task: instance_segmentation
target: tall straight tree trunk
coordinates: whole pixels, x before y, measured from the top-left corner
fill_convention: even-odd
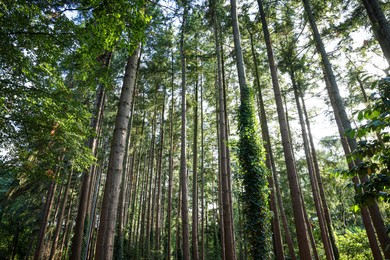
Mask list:
[[[314,203],[318,219],[318,222],[320,229],[321,238],[323,243],[325,253],[327,259],[335,259],[333,252],[325,219],[322,202],[320,197],[317,178],[315,171],[313,159],[311,155],[307,133],[304,120],[303,113],[300,102],[299,97],[298,91],[298,87],[293,69],[290,69],[289,73],[292,82],[293,90],[297,108],[299,118],[299,122],[301,126],[301,130],[304,148],[307,164],[312,191]]]
[[[310,144],[311,152],[318,184],[320,194],[324,212],[325,217],[329,235],[331,242],[334,255],[336,260],[340,258],[338,249],[336,244],[331,217],[329,212],[329,208],[327,204],[321,175],[320,170],[318,163],[316,150],[314,144],[313,136],[312,136],[310,123],[309,118],[307,111],[303,93],[301,91],[299,94],[301,101],[303,113],[305,118],[305,122],[307,127],[308,136]]]
[[[57,247],[58,242],[60,233],[62,228],[62,224],[66,208],[68,197],[71,181],[71,180],[73,173],[73,168],[70,173],[68,175],[67,183],[65,189],[62,202],[61,203],[59,215],[57,219],[57,223],[52,243],[49,259],[53,259],[55,258],[55,254]]]
[[[235,248],[233,232],[233,225],[232,206],[230,192],[230,176],[228,170],[228,165],[229,163],[227,155],[227,147],[228,139],[227,134],[225,101],[222,74],[222,65],[220,47],[217,16],[214,12],[214,27],[215,45],[217,60],[217,86],[219,110],[219,122],[220,164],[221,186],[222,194],[221,201],[222,199],[223,219],[222,217],[224,232],[224,241],[221,241],[225,251],[225,255],[226,259],[235,259]],[[214,10],[217,8],[215,5]]]
[[[192,195],[193,193],[192,204],[192,260],[199,260],[198,243],[198,184],[198,176],[197,172],[198,164],[198,83],[199,85],[198,74],[195,85],[195,93],[194,116],[194,122],[193,145],[193,181],[192,186],[193,190]]]
[[[286,119],[284,112],[283,104],[277,73],[270,37],[263,7],[261,0],[258,0],[259,9],[260,13],[263,31],[267,49],[268,60],[272,79],[272,83],[277,107],[278,118],[282,140],[283,149],[286,165],[288,178],[290,189],[293,211],[299,250],[300,259],[311,259],[309,240],[307,236],[307,228],[305,223],[304,210],[303,204],[301,200],[301,191],[298,182],[298,178],[293,157]]]
[[[170,144],[168,164],[169,164],[168,169],[169,174],[168,183],[168,194],[167,217],[167,253],[166,258],[169,260],[171,259],[171,224],[172,218],[171,214],[172,208],[172,197],[173,175],[173,125],[174,103],[174,73],[173,58],[173,54],[172,52],[171,75],[171,103],[169,117],[169,140]]]
[[[333,70],[320,35],[308,0],[302,0],[313,34],[317,50],[321,55],[327,90],[336,119],[339,118],[338,125],[340,137],[343,140],[345,131],[352,129],[351,124],[346,112],[343,100],[341,97],[337,83],[334,75]],[[386,258],[390,258],[390,238],[386,231],[386,228],[377,204],[375,203],[368,207],[371,217],[371,219],[378,237],[381,246]],[[347,142],[349,149],[344,149],[347,157],[350,152],[355,150],[357,146],[356,140],[352,136],[347,136]],[[363,176],[359,176],[361,182],[368,180],[367,175]],[[360,164],[357,160],[355,163]],[[373,237],[371,234],[369,237]]]
[[[87,216],[89,196],[89,191],[91,190],[92,174],[94,171],[95,166],[93,164],[89,170],[83,172],[82,182],[80,190],[80,195],[77,214],[76,223],[74,230],[74,235],[72,239],[71,253],[71,257],[75,259],[80,259],[82,251],[83,239],[85,228],[85,224]],[[91,150],[92,155],[96,156],[97,146],[97,136],[99,131],[99,127],[101,123],[102,114],[104,109],[104,103],[105,95],[104,86],[101,84],[99,84],[96,92],[96,96],[94,106],[93,115],[91,119],[90,125],[93,130],[95,135],[90,137],[88,141],[88,146]],[[108,66],[111,59],[112,54],[108,52],[105,56],[105,66]]]
[[[182,208],[182,187],[179,183],[178,199],[177,206],[176,226],[176,238],[175,255],[175,259],[182,259],[183,256],[182,255],[181,240],[180,233],[180,226],[179,222]]]
[[[362,3],[367,12],[367,14],[370,20],[375,37],[378,41],[385,57],[390,67],[390,22],[386,18],[385,14],[383,13],[382,9],[378,0],[361,0]]]
[[[183,256],[183,260],[189,260],[190,258],[189,236],[188,203],[188,179],[187,175],[186,154],[186,57],[185,53],[184,40],[188,8],[186,0],[184,3],[184,7],[182,24],[180,42],[181,68],[181,86],[182,90],[181,97],[181,104],[182,108],[181,113],[181,145],[180,168],[180,180],[182,192],[182,200],[181,204],[182,208],[181,210],[182,222]]]
[[[293,260],[297,259],[294,251],[294,247],[285,212],[282,200],[280,187],[277,175],[277,172],[270,140],[268,124],[267,123],[267,118],[265,112],[265,107],[261,89],[259,86],[258,91],[258,95],[260,111],[260,122],[262,122],[261,127],[262,125],[262,131],[264,135],[264,144],[266,151],[266,164],[270,163],[270,168],[272,171],[272,175],[273,183],[275,187],[275,191],[278,207],[279,209],[287,244],[289,251],[290,255],[289,257]],[[260,86],[259,78],[258,77],[258,71],[256,73],[256,77],[257,85]],[[254,66],[256,71],[257,71],[257,65]],[[253,64],[258,64],[256,62]]]
[[[123,165],[123,170],[121,184],[120,188],[119,201],[118,207],[117,214],[118,221],[116,226],[117,232],[114,243],[115,249],[115,254],[114,258],[118,260],[123,260],[123,248],[125,217],[125,213],[126,209],[125,204],[128,185],[127,179],[129,176],[130,169],[129,171],[129,152],[132,144],[131,141],[131,132],[133,119],[135,99],[134,101],[135,91],[133,91],[131,101],[132,99],[130,113],[130,117],[128,125],[128,131],[125,144],[126,146]]]
[[[132,94],[134,90],[137,67],[140,54],[140,45],[129,58],[126,67],[120,99],[115,124],[114,134],[110,154],[108,170],[103,200],[96,246],[96,259],[108,260],[113,258],[114,235],[117,216],[117,209],[119,201],[119,196],[121,180],[121,176],[123,173],[123,163],[126,144],[127,130],[129,119],[130,109],[131,111]]]
[[[51,210],[52,208],[55,191],[57,186],[55,180],[54,180],[50,183],[44,206],[43,217],[39,233],[38,241],[38,244],[36,248],[34,256],[34,260],[40,260],[43,252],[43,248],[45,239],[45,236],[47,229],[48,222],[51,214]]]
[[[205,196],[204,189],[205,182],[204,177],[204,131],[203,124],[204,126],[203,107],[203,85],[201,80],[200,100],[201,108],[200,107],[201,113],[201,165],[201,254],[200,256],[201,260],[205,260],[205,203],[204,194]]]
[[[150,246],[152,229],[153,223],[152,224],[153,212],[154,192],[155,190],[153,186],[153,181],[157,178],[153,178],[154,174],[155,148],[156,131],[157,125],[156,117],[157,115],[157,107],[156,105],[153,113],[152,126],[152,135],[150,147],[149,161],[148,168],[149,176],[147,196],[147,208],[146,219],[143,220],[146,221],[146,228],[145,249],[148,255],[150,251]],[[155,103],[156,101],[157,91],[156,91],[155,98]],[[155,89],[157,90],[157,85]]]
[[[234,222],[233,215],[234,217],[233,208],[232,183],[231,176],[231,168],[230,153],[229,146],[225,145],[226,150],[227,164],[227,172],[228,194],[230,209],[230,216],[232,225],[230,229],[231,229],[233,245],[234,255],[236,255],[235,239],[234,234]],[[220,48],[220,52],[219,55],[221,60],[222,84],[223,89],[224,107],[225,125],[226,143],[228,144],[229,135],[230,131],[229,128],[229,124],[227,108],[227,97],[226,99],[227,93],[227,86],[225,78],[225,66],[224,57],[223,44],[219,44]],[[222,36],[221,30],[219,30],[219,42],[221,42]]]
[[[254,48],[253,39],[253,34],[248,30],[250,35],[251,51],[254,64],[256,82],[258,93],[259,98],[260,120],[262,132],[262,137],[264,141],[264,147],[266,151],[266,167],[270,170],[271,174],[268,179],[271,193],[270,194],[270,206],[271,210],[274,214],[272,219],[273,239],[274,248],[275,254],[276,259],[284,259],[283,241],[282,240],[280,226],[278,210],[276,199],[277,194],[273,177],[276,173],[276,169],[272,166],[273,162],[273,156],[270,141],[267,118],[266,116],[263,98],[261,89],[259,76],[257,59]],[[291,256],[295,257],[293,250]],[[287,231],[289,233],[288,228]]]
[[[164,117],[165,109],[165,104],[166,88],[164,84],[163,91],[162,109],[161,116],[160,137],[160,146],[158,164],[157,189],[156,204],[156,208],[155,239],[155,248],[156,250],[160,250],[160,236],[159,238],[160,232],[160,204],[164,202],[160,199],[161,190],[162,182],[161,184],[162,166],[163,155],[164,145],[164,131],[165,121]]]
[[[243,183],[245,188],[244,197],[247,231],[246,233],[249,241],[251,255],[253,259],[266,259],[270,258],[271,248],[271,234],[270,225],[271,221],[268,204],[268,187],[267,172],[264,165],[260,140],[256,131],[257,125],[254,109],[253,100],[251,89],[247,86],[246,79],[238,20],[237,9],[237,5],[235,0],[231,0],[231,12],[235,52],[238,77],[240,89],[239,127],[239,158],[241,169],[243,173]]]

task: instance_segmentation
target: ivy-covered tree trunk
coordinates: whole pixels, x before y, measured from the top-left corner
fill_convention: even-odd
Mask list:
[[[103,259],[107,260],[112,259],[113,255],[114,239],[115,228],[117,216],[117,209],[119,201],[119,196],[121,180],[121,176],[123,173],[123,163],[126,145],[125,145],[127,134],[130,110],[131,110],[132,94],[134,90],[137,67],[140,54],[140,46],[138,46],[134,52],[129,58],[126,66],[122,89],[115,124],[114,134],[111,149],[107,176],[104,193],[100,218],[99,230],[97,238],[95,259]]]
[[[304,215],[304,207],[301,198],[301,191],[298,182],[298,178],[295,166],[289,135],[288,126],[286,121],[286,117],[284,113],[283,103],[275,64],[271,42],[263,6],[262,1],[258,0],[259,11],[260,13],[263,31],[267,49],[268,60],[271,74],[275,100],[277,107],[278,118],[282,140],[283,151],[287,168],[287,172],[290,189],[293,211],[299,250],[300,259],[311,259],[310,249],[306,223]]]
[[[243,184],[245,189],[243,199],[246,218],[246,232],[251,255],[253,259],[266,259],[270,258],[271,248],[271,233],[270,226],[271,222],[270,213],[268,205],[268,196],[269,192],[267,179],[268,175],[264,165],[264,156],[258,135],[256,131],[257,122],[255,117],[252,94],[250,89],[247,85],[241,43],[237,11],[237,5],[235,0],[231,0],[231,13],[236,61],[240,90],[240,102],[238,127],[239,133],[239,150],[238,154],[240,166],[243,177]]]
[[[272,213],[273,211],[272,224],[273,238],[274,250],[276,259],[283,259],[286,257],[284,255],[283,244],[280,227],[279,215],[279,211],[277,205],[277,201],[276,197],[281,195],[276,193],[277,192],[274,180],[274,175],[276,174],[276,170],[271,146],[270,141],[267,118],[265,111],[265,109],[260,82],[257,59],[254,47],[253,34],[248,30],[250,35],[251,51],[254,66],[255,74],[255,80],[258,92],[259,112],[260,113],[259,118],[262,131],[263,144],[266,152],[266,165],[269,170],[271,174],[268,178],[270,190],[270,206]],[[294,259],[295,255],[292,248],[291,258]],[[288,227],[285,232],[290,236]],[[291,249],[292,247],[292,240],[291,243]]]

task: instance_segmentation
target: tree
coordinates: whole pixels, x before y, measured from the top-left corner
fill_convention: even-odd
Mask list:
[[[296,230],[299,249],[299,254],[302,259],[307,259],[311,258],[309,243],[306,230],[307,230],[304,217],[304,209],[301,198],[301,192],[299,187],[297,175],[292,152],[292,147],[290,143],[289,133],[283,106],[275,62],[267,24],[266,19],[261,0],[259,0],[258,3],[262,26],[267,49],[268,60],[272,79],[272,82],[277,109],[278,114],[278,118],[282,140],[283,150],[286,163],[288,179],[289,182]]]
[[[250,88],[246,85],[246,78],[244,66],[237,12],[237,5],[235,0],[231,0],[231,13],[233,30],[236,61],[240,90],[240,95],[239,124],[238,128],[240,137],[239,142],[239,157],[240,165],[243,176],[243,182],[245,189],[243,200],[245,204],[244,209],[246,216],[248,238],[250,246],[250,251],[253,259],[265,259],[269,258],[270,251],[270,231],[269,227],[270,221],[270,215],[268,207],[268,198],[269,192],[268,188],[267,173],[263,164],[263,154],[259,138],[255,129],[256,125],[253,103],[253,99]]]
[[[180,40],[181,69],[181,107],[181,144],[180,167],[180,175],[181,197],[181,212],[182,224],[183,254],[183,258],[186,260],[190,259],[189,238],[188,203],[188,189],[187,185],[188,181],[187,176],[186,153],[186,87],[186,55],[184,43],[185,30],[186,26],[186,21],[188,13],[188,4],[185,0],[184,5],[183,18],[182,22]]]
[[[134,91],[135,79],[140,52],[140,46],[138,46],[128,60],[126,67],[120,101],[118,107],[118,113],[116,118],[115,127],[111,150],[107,178],[105,186],[99,229],[96,246],[96,259],[112,259],[114,243],[114,236],[117,214],[116,210],[119,202],[119,192],[123,164],[125,149],[126,145],[125,144],[127,134],[127,130],[131,105],[132,92]]]

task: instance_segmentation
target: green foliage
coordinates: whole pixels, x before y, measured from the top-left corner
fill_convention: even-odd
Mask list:
[[[357,260],[362,259],[372,259],[372,255],[367,237],[365,230],[360,228],[354,228],[352,229],[345,229],[345,233],[336,235],[337,244],[340,254],[340,260],[355,259]]]
[[[359,163],[348,171],[342,172],[350,176],[361,175],[368,175],[368,180],[356,186],[358,192],[355,198],[356,203],[360,205],[364,205],[374,200],[389,202],[390,198],[389,187],[390,189],[390,135],[388,131],[390,124],[390,78],[385,78],[371,85],[377,89],[370,97],[370,104],[364,109],[357,113],[357,119],[364,124],[355,129],[350,130],[345,134],[351,137],[355,137],[360,139],[357,147],[351,155],[349,159],[357,161]]]
[[[242,196],[244,212],[246,219],[246,233],[247,239],[253,259],[270,259],[271,245],[271,234],[270,227],[271,215],[268,204],[269,196],[269,191],[267,178],[269,174],[264,164],[264,154],[261,143],[255,128],[257,124],[254,111],[252,94],[249,88],[242,89],[242,100],[239,111],[239,120],[238,129],[240,137],[238,147],[238,155],[243,183],[245,190]]]

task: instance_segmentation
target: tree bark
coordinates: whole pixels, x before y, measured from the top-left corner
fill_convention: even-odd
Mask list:
[[[57,219],[57,223],[52,243],[49,259],[54,259],[60,233],[62,227],[62,223],[66,208],[71,181],[71,180],[73,173],[73,168],[70,173],[68,175],[67,183],[65,189],[62,202],[61,203],[59,215]]]
[[[168,194],[167,217],[167,253],[166,258],[169,260],[171,259],[171,226],[172,218],[171,214],[172,208],[172,198],[173,176],[173,126],[174,104],[174,77],[173,54],[172,52],[171,75],[171,103],[169,117],[169,140],[170,144],[168,164],[169,164],[168,169],[169,174],[168,183]]]
[[[335,259],[332,248],[327,227],[323,210],[323,207],[318,188],[318,182],[316,177],[313,159],[311,155],[309,144],[308,137],[303,116],[303,113],[299,99],[298,88],[297,83],[295,77],[295,73],[291,68],[289,72],[292,83],[293,90],[297,108],[299,118],[299,122],[301,126],[301,130],[304,148],[307,164],[312,191],[314,203],[318,219],[318,223],[320,227],[320,232],[327,260],[328,259]]]
[[[249,35],[250,33],[251,51],[254,65],[256,86],[257,85],[259,105],[260,114],[259,118],[261,126],[262,132],[262,137],[264,141],[264,147],[266,151],[266,165],[269,170],[271,174],[268,179],[271,193],[270,194],[270,206],[271,210],[274,214],[272,219],[273,239],[274,248],[275,254],[276,259],[284,259],[283,241],[282,240],[280,226],[278,209],[277,204],[276,197],[281,195],[276,193],[275,185],[273,176],[275,176],[276,172],[276,168],[274,164],[273,158],[273,154],[270,142],[269,132],[268,129],[268,125],[262,93],[261,89],[259,76],[257,59],[254,48],[253,35],[248,29]],[[292,259],[296,258],[295,257],[294,251],[292,249]],[[287,230],[289,236],[290,236],[288,228]],[[292,246],[292,240],[291,243]]]
[[[370,20],[375,37],[378,41],[385,57],[390,67],[390,24],[382,10],[382,9],[378,0],[361,0],[362,3],[367,12],[367,14]]]
[[[283,151],[285,159],[290,190],[293,209],[294,218],[299,250],[300,259],[311,259],[309,240],[307,236],[307,228],[305,224],[304,209],[301,199],[301,191],[298,182],[298,178],[294,162],[286,119],[284,112],[283,103],[280,90],[276,67],[274,59],[270,37],[263,7],[261,0],[258,0],[259,9],[261,18],[263,31],[267,49],[268,60],[272,79],[272,82],[277,109],[279,123],[282,140]]]
[[[194,121],[193,144],[193,175],[192,192],[193,196],[192,201],[192,260],[199,260],[198,243],[198,184],[197,186],[198,180],[198,175],[197,171],[198,165],[198,86],[199,82],[197,77],[195,85],[195,93],[194,116]]]
[[[162,182],[161,184],[162,166],[163,155],[164,145],[164,131],[165,121],[164,117],[165,109],[165,102],[166,88],[164,84],[163,91],[162,109],[161,116],[160,137],[160,146],[158,164],[157,188],[156,205],[156,212],[155,239],[155,248],[157,251],[160,250],[160,236],[159,238],[160,232],[160,204],[163,203],[160,198],[161,190]]]
[[[313,139],[309,118],[304,99],[302,91],[299,94],[301,100],[303,113],[305,118],[305,122],[307,127],[308,136],[310,145],[312,158],[314,163],[314,166],[318,184],[319,190],[320,195],[322,203],[327,226],[332,247],[333,252],[336,260],[340,258],[333,230],[333,227],[331,218],[325,195],[322,179],[320,172],[320,169],[318,164],[317,155]]]
[[[182,108],[181,113],[181,145],[180,168],[180,180],[182,192],[182,206],[181,212],[182,222],[183,256],[184,260],[190,260],[189,236],[188,203],[188,179],[187,175],[186,154],[186,57],[184,43],[185,30],[188,11],[188,7],[185,1],[184,6],[183,17],[182,24],[180,42],[181,68],[181,86],[182,90],[181,97],[181,104]]]
[[[233,225],[232,206],[230,192],[230,176],[228,170],[227,144],[228,142],[225,108],[225,96],[223,85],[222,65],[220,47],[217,16],[214,12],[214,25],[215,47],[217,59],[217,83],[219,119],[219,136],[220,150],[219,148],[220,156],[220,169],[222,197],[221,196],[222,203],[223,215],[224,241],[221,241],[225,250],[225,255],[226,259],[235,259],[235,248],[233,232]]]
[[[74,228],[74,235],[72,239],[71,253],[71,257],[75,259],[80,259],[82,251],[83,239],[85,227],[84,227],[87,216],[89,196],[89,192],[91,188],[92,176],[92,172],[93,174],[95,165],[92,165],[88,171],[84,171],[82,179],[82,183],[80,189],[80,196],[78,206],[77,216],[76,220],[76,224]],[[91,119],[90,125],[94,132],[96,136],[91,136],[88,141],[88,146],[91,150],[91,153],[96,157],[97,143],[97,137],[101,120],[100,121],[104,108],[104,103],[105,95],[104,86],[100,83],[96,91],[96,95],[94,107],[94,113]],[[111,58],[111,53],[109,53],[106,58],[107,67]]]
[[[57,185],[55,180],[52,180],[50,184],[46,198],[46,201],[44,206],[43,217],[39,233],[38,242],[35,252],[34,256],[34,260],[40,260],[43,252],[44,241],[48,223],[51,214],[51,210],[53,203],[54,196]]]
[[[356,140],[350,136],[345,140],[344,133],[349,130],[352,129],[351,124],[346,112],[343,100],[340,94],[338,86],[334,75],[333,70],[320,35],[308,0],[302,0],[312,30],[317,50],[321,56],[327,89],[338,126],[340,137],[342,139],[347,142],[348,149],[343,148],[347,157],[350,152],[355,150],[357,146]],[[370,212],[371,218],[373,224],[383,251],[385,255],[385,257],[390,259],[390,250],[388,249],[390,245],[390,238],[386,232],[386,228],[376,203],[368,208]],[[363,176],[359,176],[360,180],[363,182],[367,180],[367,175]],[[357,160],[354,164],[360,164]],[[370,235],[369,238],[374,236]],[[373,240],[372,243],[376,243]]]
[[[97,238],[95,258],[98,259],[107,260],[112,259],[113,255],[114,237],[117,214],[117,209],[119,201],[119,193],[121,181],[121,176],[123,173],[123,163],[125,151],[125,143],[127,134],[130,109],[131,111],[132,94],[134,90],[137,67],[140,54],[140,46],[138,46],[134,53],[129,57],[126,68],[118,109],[118,113],[116,118],[114,134],[110,153],[109,164],[102,206],[99,229]]]

